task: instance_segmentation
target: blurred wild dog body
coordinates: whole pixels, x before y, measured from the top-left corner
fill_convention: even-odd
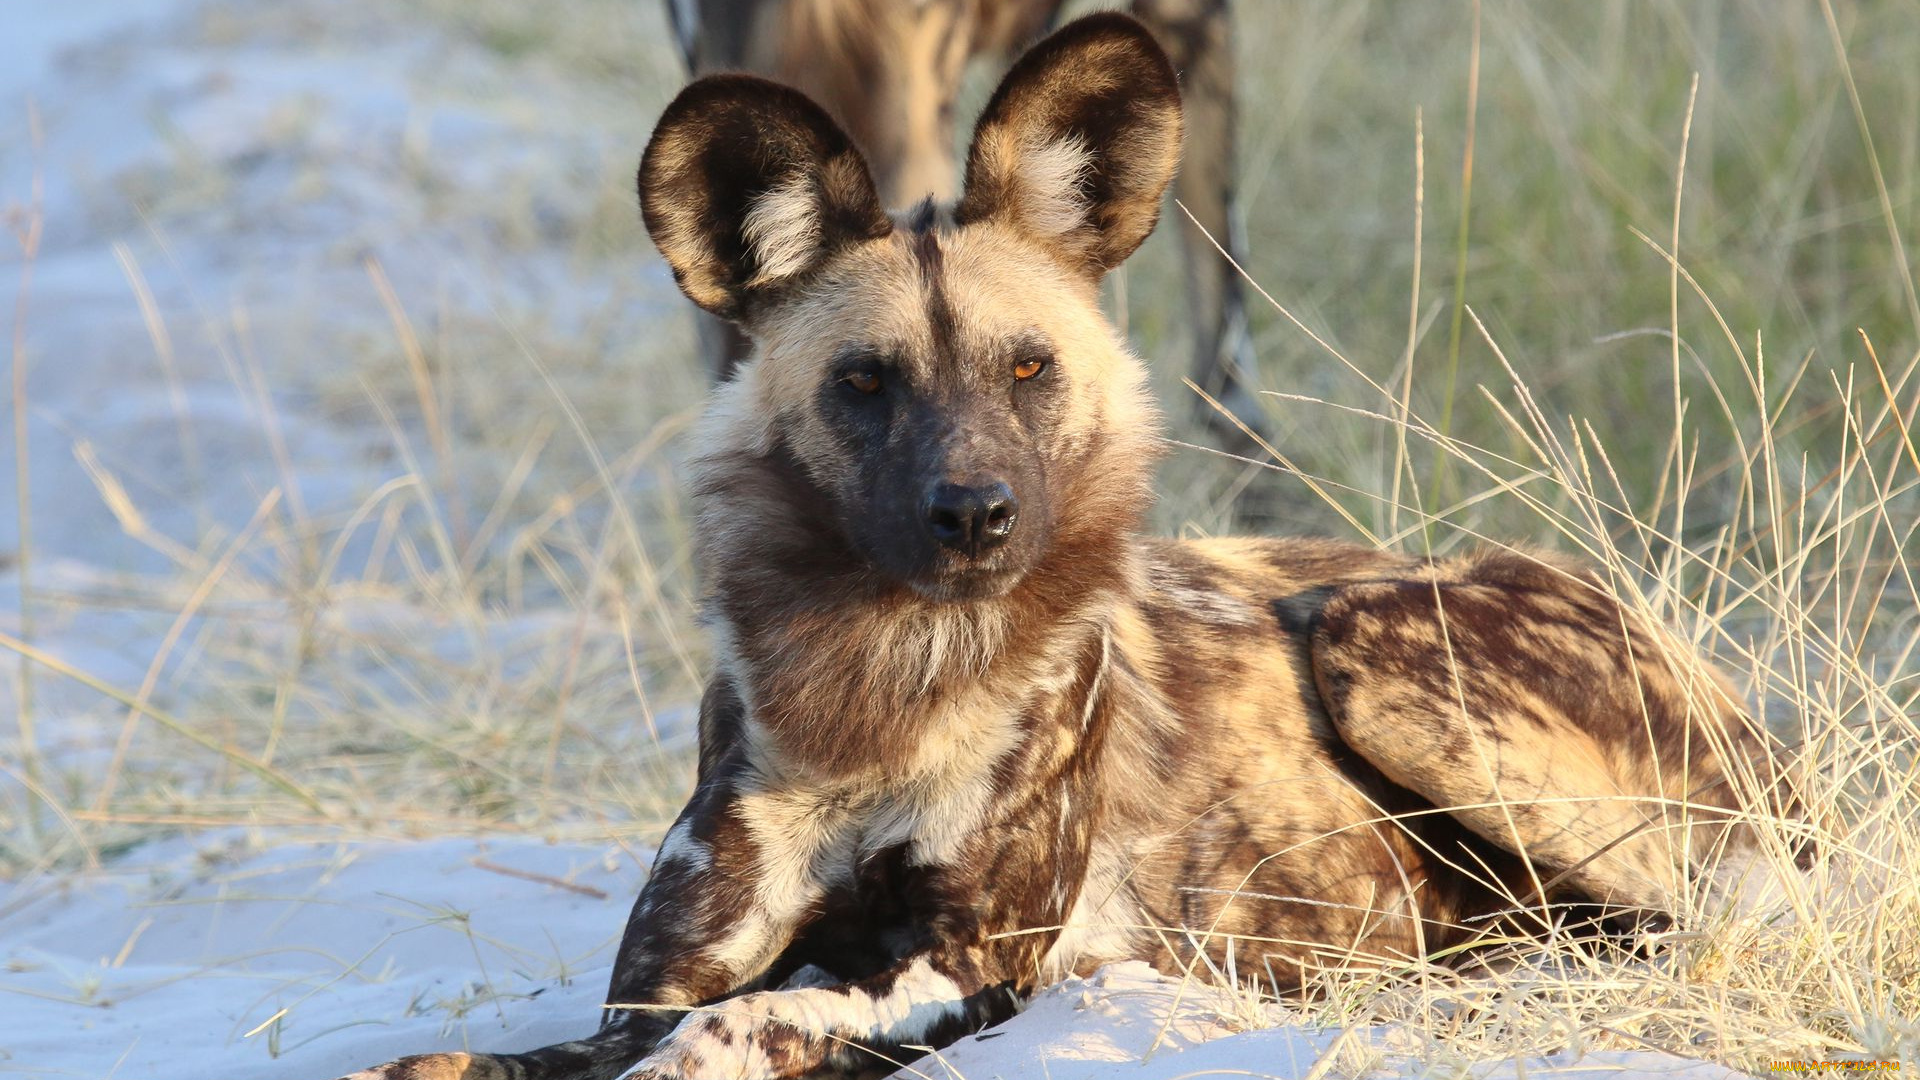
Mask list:
[[[1412,965],[1486,935],[1540,932],[1563,904],[1669,912],[1716,854],[1746,845],[1735,778],[1770,774],[1770,751],[1718,674],[1678,640],[1612,599],[1596,575],[1547,557],[1499,551],[1428,561],[1320,539],[1160,540],[1141,533],[1160,441],[1142,365],[1099,310],[1098,282],[1150,233],[1179,155],[1182,112],[1173,68],[1139,23],[1112,13],[1074,21],[1018,61],[981,116],[959,201],[887,214],[856,145],[823,110],[797,91],[743,74],[698,80],[665,111],[643,161],[639,181],[646,224],[691,299],[746,328],[758,351],[715,395],[699,437],[697,540],[717,667],[702,704],[697,787],[663,843],[620,946],[599,1033],[519,1055],[425,1054],[356,1075],[364,1079],[782,1077],[880,1072],[1014,1013],[1020,997],[1052,979],[1135,958],[1177,975],[1207,961],[1287,991],[1340,964]]]
[[[956,194],[955,106],[967,68],[976,58],[1007,58],[1042,35],[1057,19],[1066,0],[666,0],[669,16],[687,68],[696,76],[729,71],[752,72],[799,89],[841,122],[871,167],[883,206],[908,206],[928,197],[943,203]],[[1186,161],[1176,180],[1175,196],[1222,247],[1237,254],[1232,206],[1236,124],[1235,71],[1228,0],[1132,0],[1130,8],[1168,51],[1182,82],[1186,125]],[[1228,259],[1183,222],[1182,239],[1192,336],[1192,379],[1257,430],[1262,412],[1243,379],[1253,360],[1240,279]],[[720,318],[701,319],[702,348],[717,374],[726,375],[748,354],[750,344],[736,325]],[[1255,450],[1239,430],[1209,407],[1200,414],[1233,448]]]

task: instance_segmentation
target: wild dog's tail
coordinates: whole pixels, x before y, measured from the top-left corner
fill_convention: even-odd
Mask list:
[[[457,1052],[416,1055],[348,1075],[340,1080],[615,1080],[645,1054],[659,1038],[660,1032],[640,1030],[634,1024],[610,1027],[586,1039],[561,1043],[523,1053],[498,1055]]]

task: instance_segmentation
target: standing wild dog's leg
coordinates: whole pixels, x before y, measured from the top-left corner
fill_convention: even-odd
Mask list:
[[[1233,219],[1236,116],[1235,62],[1230,34],[1231,22],[1228,0],[1134,0],[1133,11],[1154,33],[1180,75],[1186,125],[1184,165],[1175,180],[1175,197],[1226,252],[1239,259],[1244,255]],[[1264,431],[1263,414],[1249,384],[1255,358],[1249,338],[1242,281],[1230,262],[1179,213],[1174,217],[1182,242],[1194,342],[1193,381],[1257,433]],[[1228,449],[1259,458],[1259,447],[1203,401],[1201,419],[1226,441]]]
[[[753,70],[777,75],[777,57],[766,55],[779,44],[779,35],[769,31],[780,12],[779,0],[663,0],[667,16],[689,74],[695,77],[713,72]],[[704,311],[695,313],[698,348],[716,382],[728,380],[751,352],[751,342],[737,325]]]
[[[1314,617],[1311,641],[1314,680],[1341,738],[1393,781],[1430,800],[1484,838],[1530,860],[1539,876],[1530,886],[1616,905],[1671,912],[1689,873],[1718,855],[1740,810],[1733,779],[1746,769],[1766,788],[1775,776],[1769,752],[1718,674],[1676,639],[1620,607],[1594,575],[1511,554],[1489,554],[1434,567],[1406,578],[1335,588]]]

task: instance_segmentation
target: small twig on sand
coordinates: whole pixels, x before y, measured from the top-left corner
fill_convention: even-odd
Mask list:
[[[500,865],[485,859],[477,857],[471,860],[471,865],[480,869],[510,877],[537,883],[545,884],[601,900],[608,899],[608,894],[601,889],[568,881],[557,877]]]

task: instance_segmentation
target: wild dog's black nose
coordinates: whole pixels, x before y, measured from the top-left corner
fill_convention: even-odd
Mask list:
[[[925,505],[925,522],[930,533],[941,545],[971,557],[976,557],[1006,542],[1014,532],[1019,502],[1005,482],[993,481],[972,486],[943,483],[932,488]]]

